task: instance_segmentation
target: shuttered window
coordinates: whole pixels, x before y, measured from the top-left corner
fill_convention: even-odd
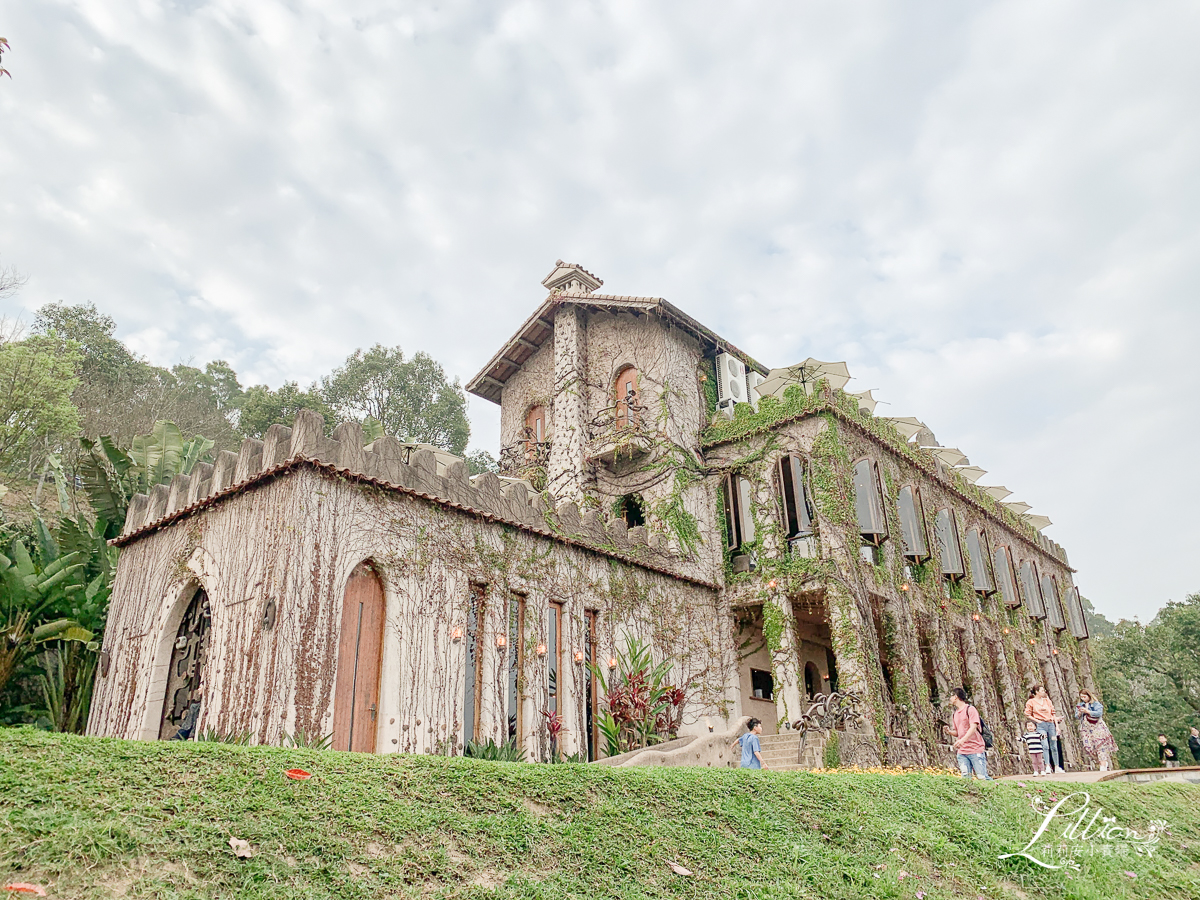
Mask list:
[[[779,462],[779,479],[785,537],[789,540],[812,534],[813,530],[804,477],[802,460],[796,455],[784,455]]]
[[[1021,564],[1020,570],[1021,584],[1026,596],[1027,608],[1030,616],[1035,619],[1041,619],[1046,617],[1046,611],[1038,582],[1037,574],[1034,562],[1025,559]]]
[[[974,590],[985,595],[994,592],[995,588],[989,569],[986,537],[978,527],[974,527],[968,530],[967,539],[967,546]]]
[[[916,562],[920,562],[927,558],[929,554],[922,503],[919,491],[911,486],[904,486],[899,493],[898,504],[902,540],[905,556]]]
[[[948,508],[944,508],[938,511],[936,518],[936,529],[942,574],[952,577],[961,577],[964,573],[964,569],[954,512]]]
[[[876,544],[887,537],[887,531],[877,469],[872,460],[859,460],[855,467],[854,482],[857,518],[861,535]]]

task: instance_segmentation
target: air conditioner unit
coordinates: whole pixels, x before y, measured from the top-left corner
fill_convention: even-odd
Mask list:
[[[766,378],[754,370],[747,371],[747,399],[754,407],[757,410],[758,403],[760,396],[758,388]]]
[[[742,361],[727,353],[721,353],[715,358],[718,393],[718,408],[731,410],[735,403],[746,402],[747,398],[746,389],[746,368]]]

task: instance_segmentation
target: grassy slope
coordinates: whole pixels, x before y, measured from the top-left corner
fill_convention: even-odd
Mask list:
[[[399,756],[387,757],[204,744],[136,743],[0,729],[0,879],[41,882],[57,897],[318,898],[408,897],[899,897],[1076,897],[1182,898],[1200,896],[1200,788],[1171,784],[1094,786],[1093,796],[1124,823],[1137,828],[1156,818],[1168,819],[1172,831],[1153,858],[1088,858],[1079,874],[1040,871],[1022,860],[997,861],[997,855],[1021,848],[1038,820],[1016,784],[979,785],[934,775],[822,775],[674,769],[609,770],[578,765],[547,766]],[[257,855],[237,861],[226,843],[231,835],[250,841]],[[308,782],[289,782],[281,772],[294,765],[315,773]],[[693,878],[671,873],[670,859],[694,871]]]

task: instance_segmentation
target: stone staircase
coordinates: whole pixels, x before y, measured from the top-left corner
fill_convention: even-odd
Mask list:
[[[767,768],[774,771],[789,771],[822,768],[826,738],[821,732],[810,732],[804,750],[803,758],[800,758],[800,735],[794,731],[784,731],[775,735],[764,735],[760,737],[761,750],[764,762]]]

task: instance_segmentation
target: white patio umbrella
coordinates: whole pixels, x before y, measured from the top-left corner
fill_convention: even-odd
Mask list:
[[[919,432],[927,429],[927,426],[922,422],[914,417],[890,417],[883,420],[889,423],[903,436],[907,439],[910,439]]]
[[[822,378],[827,379],[833,389],[841,389],[847,384],[851,377],[845,362],[822,362],[811,357],[803,362],[792,366],[771,370],[757,389],[760,396],[773,395],[781,397],[785,388],[792,384],[801,384],[809,394],[813,386]]]
[[[978,481],[987,472],[978,466],[969,465],[967,466],[960,466],[955,469],[962,477],[970,483],[974,483]]]
[[[956,448],[936,447],[931,447],[931,451],[944,465],[951,466],[956,466],[960,464],[969,462],[968,457]]]
[[[1022,501],[1015,501],[1011,502],[1004,502],[1003,505],[1018,515],[1024,515],[1032,509],[1032,506]]]
[[[1013,492],[1002,486],[986,486],[981,489],[995,499],[1001,501],[1012,494]]]
[[[1050,525],[1053,524],[1049,517],[1042,515],[1028,515],[1026,517],[1036,530],[1041,531]]]
[[[869,413],[873,415],[878,402],[873,398],[871,389],[862,392],[849,394],[858,400],[860,410],[864,409]]]

